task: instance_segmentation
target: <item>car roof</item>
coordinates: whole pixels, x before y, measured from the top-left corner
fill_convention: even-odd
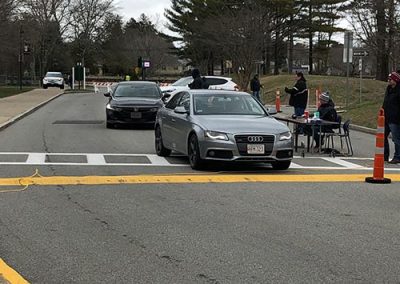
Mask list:
[[[223,79],[232,80],[232,78],[230,77],[219,76],[207,75],[201,75],[200,77],[210,78]],[[192,76],[187,76],[185,77],[181,77],[184,78],[192,78]]]
[[[242,91],[224,90],[203,89],[202,89],[193,89],[189,90],[184,90],[192,94],[204,94],[225,95],[239,95],[237,94],[244,95],[249,95],[251,94]]]
[[[46,74],[63,74],[61,72],[53,71],[50,71],[46,72]]]
[[[150,81],[122,81],[117,84],[119,85],[157,85],[157,83]]]

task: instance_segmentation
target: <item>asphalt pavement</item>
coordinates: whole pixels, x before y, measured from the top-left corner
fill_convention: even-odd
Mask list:
[[[52,100],[63,94],[65,90],[61,90],[58,88],[49,88],[47,89],[37,89],[12,96],[0,99],[0,130],[5,128],[39,108],[47,103]]]
[[[31,91],[0,99],[0,131],[33,112],[44,105],[63,94],[64,94],[64,91],[57,88],[49,88],[47,89],[35,89]],[[351,137],[353,142],[354,156],[372,158],[375,151],[375,137],[374,135],[376,130],[351,124],[350,126],[352,130]],[[291,106],[282,105],[281,108],[282,113],[290,115],[293,111]],[[300,137],[299,143],[304,142],[304,137]],[[266,105],[266,107],[276,107],[274,106]]]

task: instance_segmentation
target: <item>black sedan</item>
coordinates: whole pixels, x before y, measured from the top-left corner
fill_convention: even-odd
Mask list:
[[[131,81],[127,82],[120,82],[111,93],[106,93],[103,95],[110,98],[106,106],[106,124],[107,128],[113,128],[117,125],[128,124],[126,125],[145,124],[152,124],[154,125],[158,109],[163,106],[162,94],[157,84],[153,82],[143,81]]]

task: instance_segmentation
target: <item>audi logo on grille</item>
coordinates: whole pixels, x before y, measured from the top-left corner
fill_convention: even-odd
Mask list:
[[[263,140],[264,140],[262,136],[250,136],[247,138],[248,142],[253,142],[251,143],[258,142],[263,142]]]

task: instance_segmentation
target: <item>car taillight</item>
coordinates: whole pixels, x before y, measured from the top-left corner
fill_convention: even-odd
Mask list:
[[[234,88],[235,91],[239,91],[239,86],[237,85],[235,85]]]

